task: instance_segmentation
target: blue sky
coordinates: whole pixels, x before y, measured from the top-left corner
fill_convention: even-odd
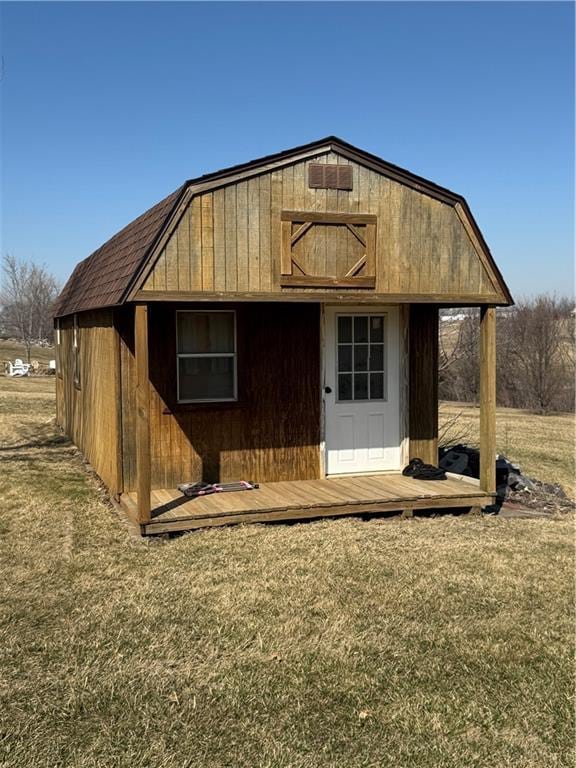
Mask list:
[[[332,134],[465,195],[514,296],[544,291],[573,293],[574,191],[574,4],[549,2],[349,3],[30,3],[2,3],[2,252],[46,263],[60,280],[65,280],[75,263],[186,179]]]

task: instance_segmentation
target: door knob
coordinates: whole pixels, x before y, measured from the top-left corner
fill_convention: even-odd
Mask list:
[[[324,391],[326,392],[324,393],[330,394],[332,392],[332,388],[329,386],[325,386]]]

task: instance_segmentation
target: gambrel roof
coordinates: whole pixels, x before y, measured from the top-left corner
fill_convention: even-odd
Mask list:
[[[336,137],[331,136],[317,141],[189,180],[153,207],[129,224],[88,257],[77,265],[57,300],[54,311],[55,316],[62,316],[86,310],[116,306],[126,302],[133,286],[144,270],[158,243],[174,225],[193,194],[240,181],[324,153],[333,152],[380,173],[397,182],[454,207],[500,290],[501,303],[511,304],[512,298],[464,198],[451,191],[355,147]]]
[[[161,230],[185,187],[182,186],[132,222],[76,266],[57,300],[54,312],[56,316],[64,315],[90,309],[113,306],[121,303],[124,292],[132,277]]]

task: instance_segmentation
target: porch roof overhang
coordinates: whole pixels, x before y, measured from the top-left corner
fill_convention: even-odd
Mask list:
[[[150,304],[161,302],[177,304],[214,303],[244,303],[248,302],[275,303],[301,303],[336,304],[398,305],[421,304],[434,305],[440,308],[499,306],[509,306],[508,302],[496,301],[494,296],[479,297],[432,294],[378,294],[352,291],[343,293],[338,292],[328,293],[287,292],[279,293],[243,293],[223,292],[207,293],[138,291],[126,304]]]

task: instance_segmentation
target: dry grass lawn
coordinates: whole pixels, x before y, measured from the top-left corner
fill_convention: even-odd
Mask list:
[[[2,578],[0,582],[0,767],[5,768],[360,768],[557,768],[574,765],[572,689],[574,595],[572,519],[514,520],[489,517],[445,517],[384,522],[341,519],[295,525],[244,526],[202,531],[168,541],[136,541],[111,509],[73,447],[53,428],[53,379],[0,380],[0,474]]]
[[[15,358],[20,358],[25,361],[27,358],[25,349],[20,343],[4,340],[0,340],[0,364],[2,364],[1,371],[5,370],[2,363],[5,361],[10,361],[14,362]],[[31,349],[31,360],[38,360],[40,363],[47,364],[50,360],[55,358],[55,350],[53,346],[49,347],[33,346]]]

